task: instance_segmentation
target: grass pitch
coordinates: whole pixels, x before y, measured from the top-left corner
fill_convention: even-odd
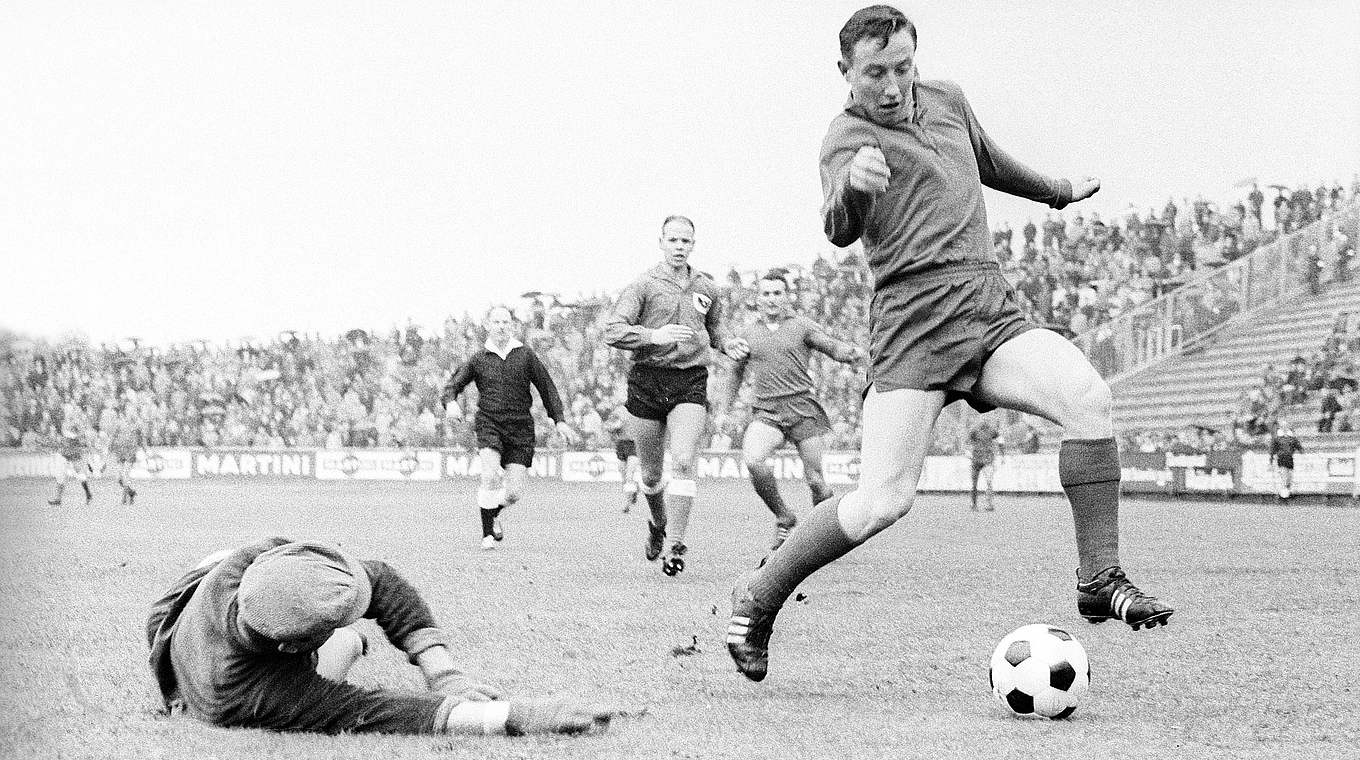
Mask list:
[[[104,481],[88,509],[68,490],[67,507],[47,507],[47,481],[0,480],[0,758],[529,758],[666,757],[708,758],[897,757],[1352,757],[1360,737],[1357,642],[1360,638],[1360,513],[1354,509],[1233,503],[1125,501],[1123,562],[1135,581],[1179,609],[1170,627],[1136,633],[1114,621],[1092,627],[1075,614],[1071,516],[1059,497],[1000,498],[997,513],[969,513],[964,497],[922,496],[910,517],[805,583],[805,600],[787,606],[775,627],[770,678],[754,685],[735,673],[722,643],[732,578],[760,557],[773,526],[746,483],[701,484],[686,572],[672,580],[641,558],[645,508],[621,515],[617,486],[531,482],[524,502],[506,517],[507,542],[496,552],[479,551],[472,482],[422,484],[188,481],[142,483],[136,507],[118,507],[116,488]],[[290,735],[218,728],[158,714],[143,632],[147,604],[202,555],[267,535],[336,540],[364,557],[388,559],[421,590],[454,640],[463,667],[518,694],[585,694],[643,714],[617,720],[607,734],[585,738],[488,739]],[[1093,692],[1069,721],[1017,720],[989,695],[986,666],[993,644],[1016,626],[1046,622],[1074,632],[1092,657]],[[419,674],[364,621],[375,645],[350,676],[358,684],[421,686]],[[791,504],[806,505],[805,490],[785,485]]]

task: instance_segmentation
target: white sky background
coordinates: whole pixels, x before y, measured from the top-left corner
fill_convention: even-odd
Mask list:
[[[660,257],[655,242],[664,215],[684,212],[699,224],[695,264],[716,273],[802,261],[830,248],[820,233],[817,147],[848,90],[835,68],[838,28],[862,2],[484,2],[79,2],[18,0],[0,8],[0,326],[47,337],[78,329],[97,341],[135,335],[154,341],[272,335],[285,327],[334,335],[353,327],[385,329],[410,317],[427,326],[534,288],[572,294],[617,289]],[[919,26],[921,75],[959,81],[988,132],[1013,155],[1049,175],[1095,174],[1105,187],[1086,207],[1108,214],[1129,204],[1160,207],[1169,196],[1238,197],[1232,183],[1253,175],[1265,182],[1349,182],[1360,166],[1360,2],[1130,2],[1075,9],[1067,2],[913,2],[899,4]],[[990,219],[1020,225],[1046,208],[987,191]]]

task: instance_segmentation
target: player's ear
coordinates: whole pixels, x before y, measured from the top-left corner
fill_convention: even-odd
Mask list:
[[[837,67],[839,71],[842,76],[847,76],[849,71],[849,64],[842,59],[837,61]]]

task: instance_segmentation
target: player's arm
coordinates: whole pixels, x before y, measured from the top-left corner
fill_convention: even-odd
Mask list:
[[[472,360],[468,360],[454,371],[447,382],[441,394],[441,407],[447,409],[456,399],[473,379],[475,375]]]
[[[527,365],[530,381],[537,390],[541,401],[549,417],[554,421],[556,430],[570,444],[574,444],[580,439],[574,429],[566,422],[564,406],[559,393],[550,373],[534,352],[528,350],[528,360]]]
[[[864,349],[856,345],[836,339],[819,326],[812,323],[809,327],[804,339],[809,347],[824,354],[838,362],[847,363],[857,361],[866,357],[867,353]]]
[[[420,668],[432,690],[448,695],[473,700],[501,699],[505,695],[499,688],[475,682],[456,668],[442,630],[437,625],[429,607],[413,586],[389,565],[381,561],[366,560],[361,562],[368,573],[372,589],[370,606],[363,616],[375,620],[389,640],[407,654],[409,661]]]
[[[820,171],[824,200],[822,211],[824,232],[829,241],[839,247],[848,246],[860,238],[875,194],[887,188],[888,175],[887,165],[873,135],[865,130],[848,126],[848,122],[839,119],[833,123],[821,149]]]
[[[632,350],[652,344],[654,330],[640,324],[645,306],[645,299],[642,282],[634,282],[625,287],[615,305],[613,310],[606,319],[603,336],[605,343],[611,347],[627,350]]]
[[[987,134],[978,121],[961,89],[954,85],[954,93],[965,120],[976,159],[982,184],[990,188],[1013,195],[1046,204],[1060,210],[1070,203],[1092,196],[1099,188],[1099,181],[1092,178],[1081,178],[1075,187],[1070,180],[1050,178],[1026,166],[1000,148]]]

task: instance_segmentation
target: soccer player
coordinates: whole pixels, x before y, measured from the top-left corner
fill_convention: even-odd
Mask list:
[[[535,424],[530,412],[532,400],[530,385],[537,389],[540,401],[555,424],[555,430],[571,445],[578,440],[576,433],[565,421],[563,404],[550,374],[534,352],[514,337],[513,316],[507,307],[492,307],[487,316],[488,335],[484,348],[455,370],[445,386],[441,399],[447,418],[458,419],[463,413],[456,400],[469,383],[476,384],[479,394],[475,423],[481,469],[477,498],[482,526],[482,550],[494,549],[505,537],[500,512],[520,499],[527,470],[532,464],[535,441]]]
[[[90,505],[94,497],[88,479],[93,473],[93,468],[89,460],[89,444],[90,432],[79,422],[64,421],[55,442],[55,447],[63,460],[62,471],[55,477],[55,493],[47,503],[52,506],[61,506],[67,483],[73,479],[79,482],[85,496],[85,505]]]
[[[753,416],[744,433],[742,444],[744,462],[755,491],[775,517],[775,533],[770,550],[779,549],[798,521],[795,513],[784,503],[768,459],[786,440],[795,446],[804,465],[804,475],[815,505],[833,496],[823,476],[822,461],[831,427],[826,411],[812,395],[813,383],[808,366],[814,349],[839,362],[855,362],[868,355],[862,348],[837,340],[810,319],[794,312],[791,290],[784,271],[776,269],[765,273],[757,283],[758,320],[736,334],[735,355],[738,359],[729,384],[728,407],[737,395],[744,376],[750,378],[754,393]]]
[[[210,556],[176,582],[151,608],[146,630],[152,671],[166,706],[217,726],[328,733],[480,734],[577,733],[606,727],[614,712],[569,698],[506,698],[501,689],[475,680],[457,671],[446,636],[436,623],[429,607],[409,582],[383,561],[360,560],[330,544],[271,538]],[[348,670],[367,649],[366,637],[349,626],[360,618],[374,619],[388,640],[420,668],[430,691],[361,688],[344,682]]]
[[[1118,521],[1119,459],[1112,425],[1110,390],[1082,353],[1060,335],[1027,323],[991,252],[982,185],[1060,208],[1093,195],[1100,187],[1096,178],[1052,179],[1029,169],[1001,150],[985,133],[956,83],[919,79],[916,67],[916,27],[897,9],[877,4],[854,13],[840,32],[840,69],[851,88],[850,100],[831,125],[821,151],[824,232],[836,246],[861,240],[873,278],[869,383],[864,403],[860,478],[857,489],[812,508],[786,543],[736,584],[726,643],[739,671],[754,681],[767,674],[769,636],[782,603],[804,579],[896,522],[910,510],[937,416],[946,403],[964,398],[981,411],[1001,406],[1044,417],[1064,427],[1058,473],[1073,510],[1078,558],[1077,612],[1093,623],[1117,617],[1136,629],[1167,623],[1173,609],[1134,587],[1120,567]]]
[[[1288,502],[1292,497],[1292,484],[1295,465],[1294,459],[1295,453],[1303,453],[1303,448],[1290,427],[1285,422],[1279,422],[1271,442],[1270,453],[1270,461],[1275,465],[1277,473],[1278,496],[1281,501]]]
[[[121,504],[130,505],[134,503],[137,492],[131,486],[129,473],[136,459],[137,452],[142,446],[140,430],[124,415],[119,415],[109,434],[108,452],[118,467],[118,483],[122,490]]]
[[[628,414],[622,406],[617,406],[611,413],[605,424],[606,428],[614,439],[615,451],[622,483],[622,491],[624,496],[623,513],[628,513],[637,500],[639,489],[638,481],[640,464],[635,443],[630,436]]]
[[[670,577],[684,570],[687,547],[684,541],[696,492],[694,465],[700,438],[707,424],[707,390],[709,349],[724,347],[719,291],[712,279],[694,269],[687,263],[695,244],[695,225],[683,215],[664,219],[659,242],[663,260],[625,287],[606,323],[604,338],[608,345],[634,353],[628,376],[626,408],[631,416],[632,437],[639,453],[643,494],[650,512],[644,555],[649,562],[661,556],[668,534],[671,541],[660,568]],[[662,477],[667,432],[672,462],[672,475],[669,484]]]
[[[971,469],[970,489],[971,493],[971,511],[978,511],[978,486],[980,477],[985,484],[985,495],[986,511],[994,511],[993,494],[993,481],[998,444],[999,432],[985,417],[981,417],[970,429],[968,435]]]

